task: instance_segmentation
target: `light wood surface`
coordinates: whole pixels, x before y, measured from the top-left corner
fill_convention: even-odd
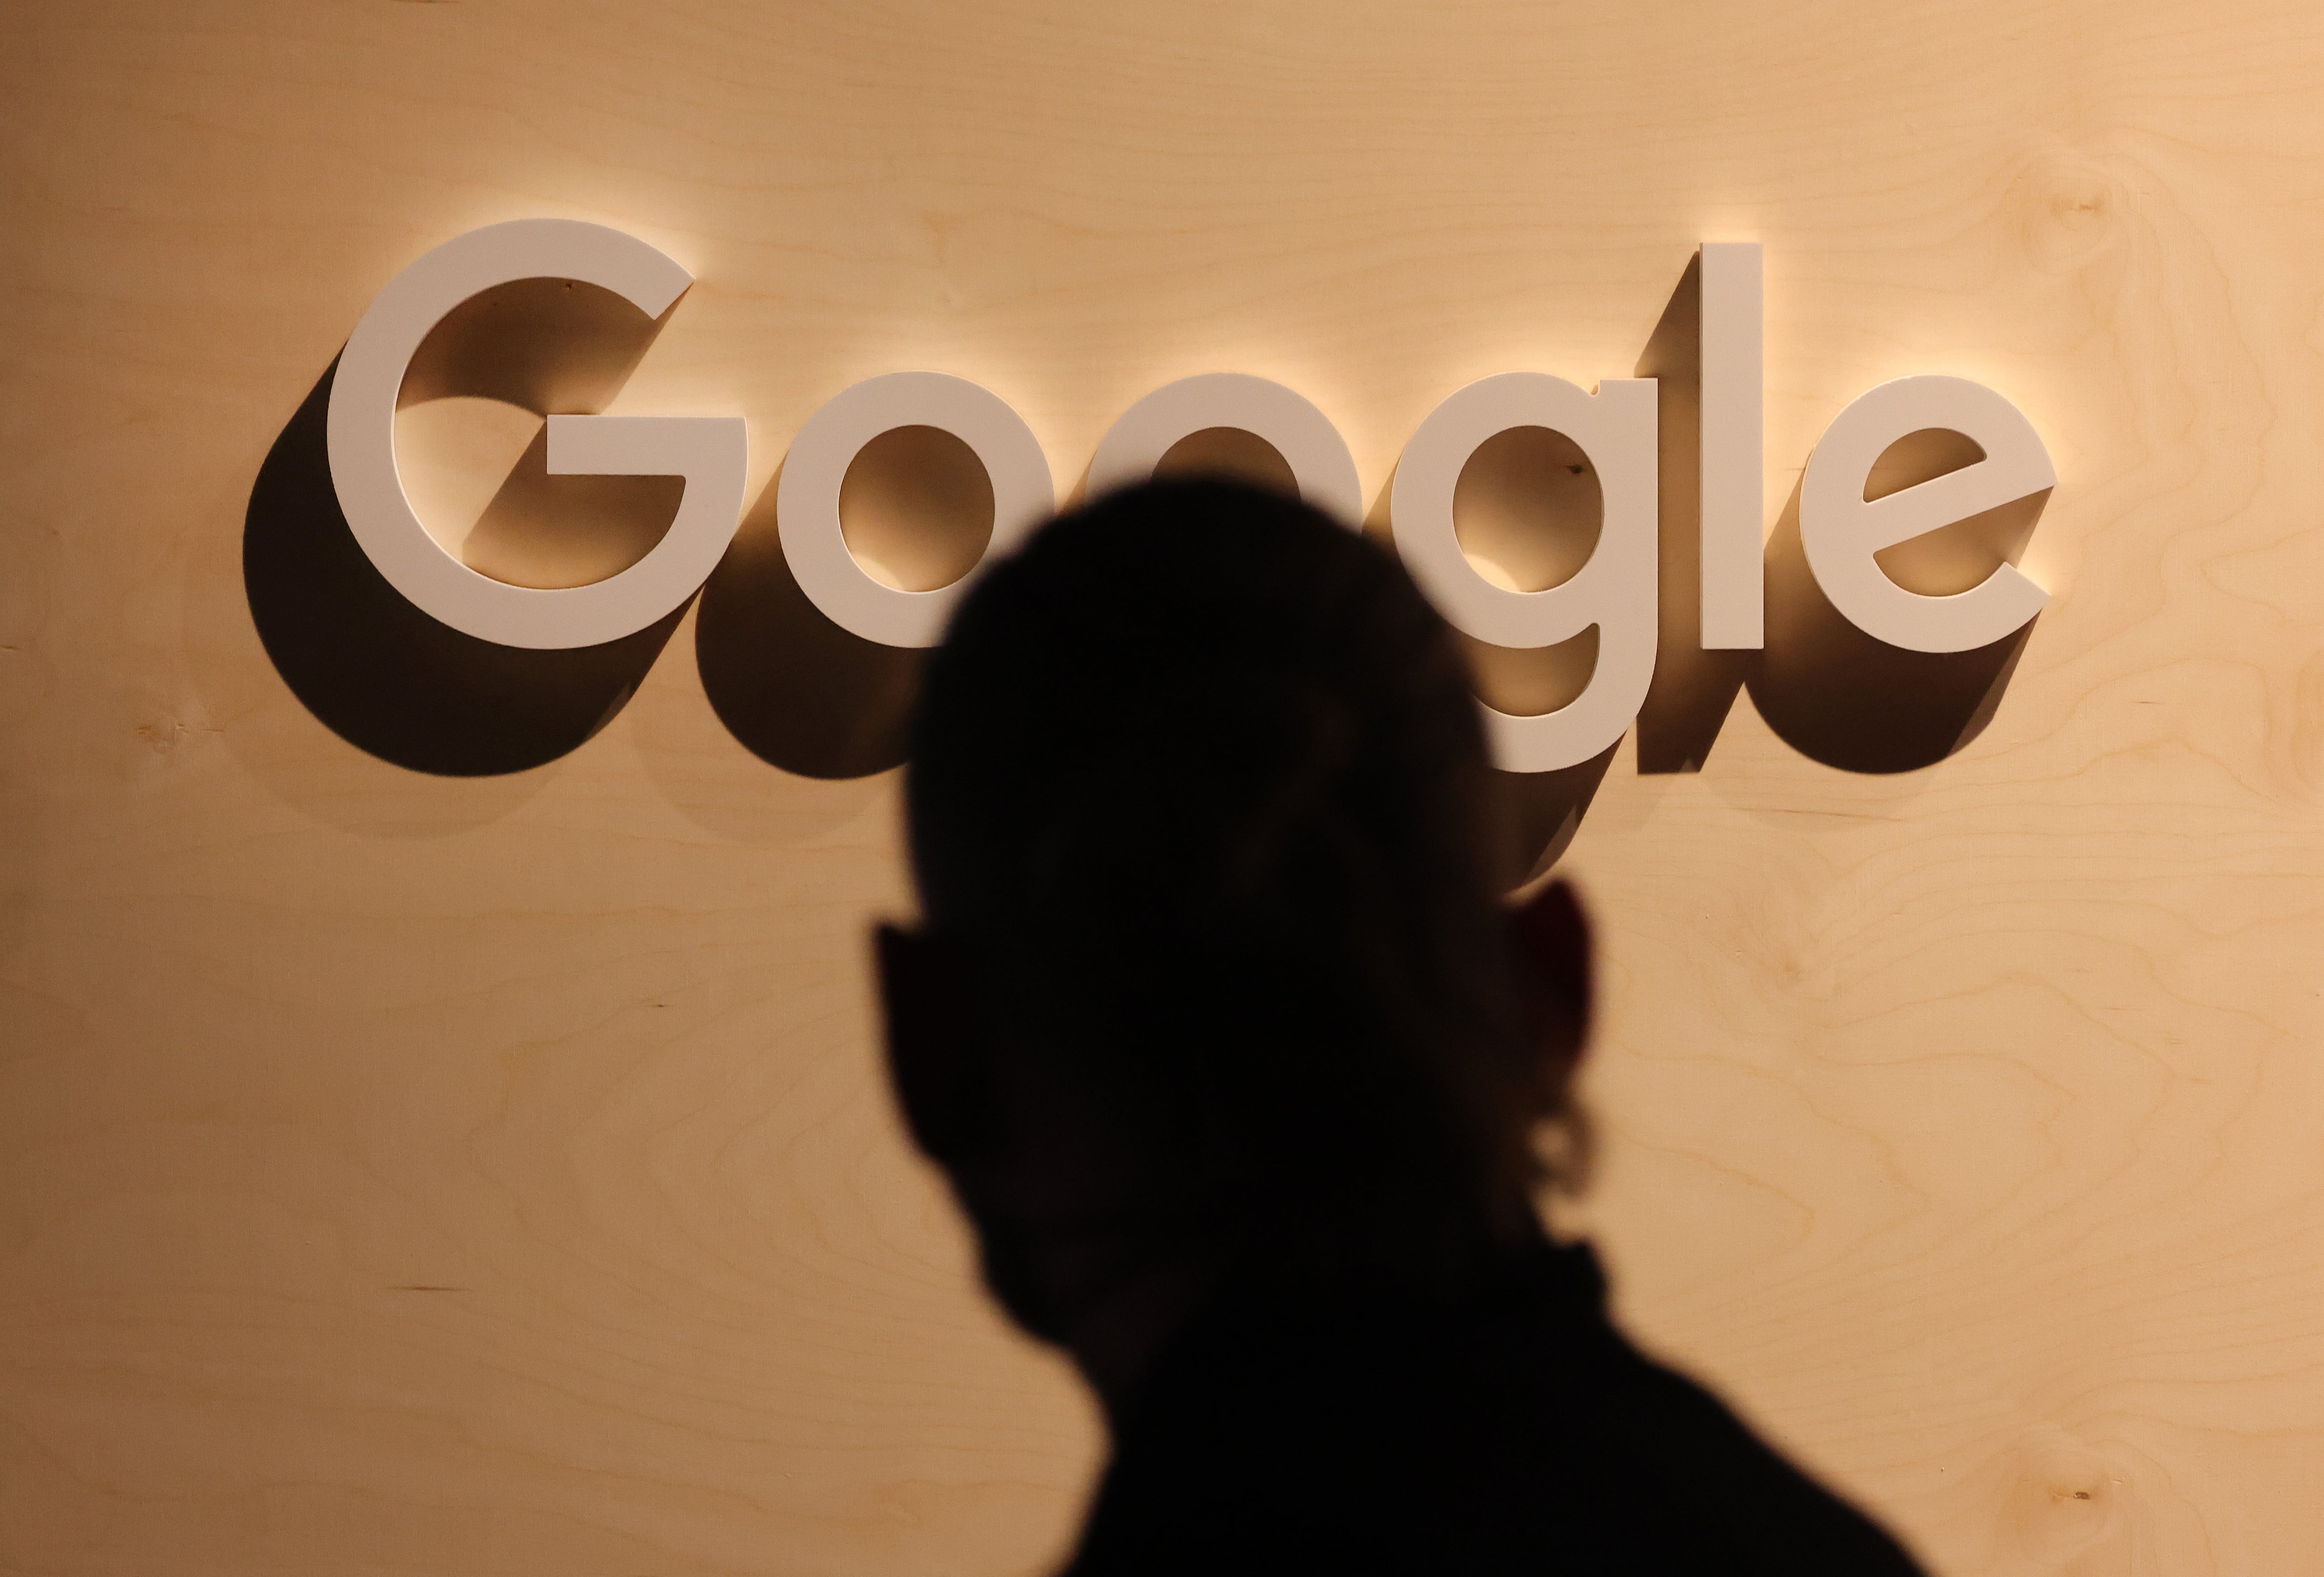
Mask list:
[[[856,378],[919,365],[973,376],[1025,412],[1067,492],[1115,414],[1169,378],[1229,369],[1284,380],[1339,422],[1376,497],[1407,433],[1454,386],[1520,366],[1589,380],[1630,374],[1700,239],[1766,243],[1770,521],[1826,420],[1877,380],[1940,371],[1997,384],[2045,434],[2061,479],[2023,563],[2053,590],[1989,728],[1935,766],[1870,776],[1796,752],[1740,697],[1700,772],[1642,774],[1619,752],[1565,857],[1603,918],[1610,1010],[1591,1078],[1609,1149],[1587,1204],[1632,1327],[1900,1528],[1941,1573],[2293,1577],[2324,1562],[2324,17],[2310,4],[1438,4],[632,0],[87,0],[0,18],[0,1572],[90,1576],[1034,1572],[1057,1558],[1098,1456],[1095,1417],[1064,1370],[1011,1336],[974,1289],[964,1232],[891,1116],[875,1066],[862,932],[904,903],[892,774],[883,766],[909,668],[853,657],[827,711],[790,727],[814,641],[752,611],[782,590],[754,510],[728,604],[687,615],[605,728],[546,765],[463,779],[391,765],[319,723],[262,648],[244,577],[244,517],[261,466],[377,288],[423,249],[475,225],[537,213],[604,219],[655,241],[699,275],[613,409],[749,417],[757,499],[799,422]],[[439,433],[506,466],[526,427]]]

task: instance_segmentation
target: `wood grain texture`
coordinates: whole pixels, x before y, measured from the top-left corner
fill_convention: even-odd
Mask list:
[[[974,1289],[964,1235],[890,1114],[873,1056],[862,928],[905,904],[891,773],[817,779],[763,761],[713,712],[689,615],[607,727],[548,765],[470,779],[408,771],[346,743],[296,699],[255,635],[240,554],[253,479],[374,291],[419,252],[475,225],[537,213],[604,219],[662,244],[700,276],[613,409],[749,416],[757,499],[799,422],[853,379],[916,365],[974,376],[1026,413],[1069,489],[1112,416],[1168,378],[1223,368],[1283,379],[1340,423],[1376,496],[1406,436],[1449,390],[1491,371],[1627,375],[1699,239],[1767,244],[1770,519],[1830,416],[1880,378],[1954,372],[2008,392],[2050,441],[2061,481],[2024,563],[2053,591],[1992,726],[1949,761],[1888,777],[1840,771],[1793,751],[1740,699],[1701,772],[1641,776],[1618,757],[1566,858],[1604,917],[1610,1011],[1591,1077],[1609,1152],[1587,1205],[1630,1322],[1955,1573],[2272,1577],[2324,1570],[2324,19],[2309,4],[1544,5],[1510,0],[776,5],[728,0],[90,0],[0,23],[0,1572],[67,1574],[1031,1572],[1056,1558],[1097,1458],[1095,1418],[1063,1370],[1010,1336]]]

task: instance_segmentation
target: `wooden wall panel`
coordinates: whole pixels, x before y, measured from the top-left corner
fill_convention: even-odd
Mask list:
[[[1699,239],[1767,244],[1770,520],[1830,416],[1872,382],[1912,371],[1977,376],[2009,392],[2049,439],[2061,480],[2024,562],[2055,592],[1986,732],[1923,770],[1872,776],[1801,754],[1739,699],[1701,772],[1641,774],[1618,757],[1566,857],[1604,916],[1611,1009],[1591,1079],[1609,1153],[1582,1219],[1607,1247],[1628,1317],[1953,1572],[2278,1576],[2324,1565],[2324,20],[2302,4],[1545,5],[1506,0],[778,5],[727,0],[91,0],[0,18],[0,1572],[65,1574],[1028,1572],[1062,1549],[1099,1449],[1093,1416],[1059,1365],[1013,1340],[973,1289],[964,1236],[888,1111],[872,1047],[862,930],[904,904],[891,772],[865,772],[908,670],[801,641],[763,568],[770,500],[752,511],[727,613],[688,613],[601,733],[525,771],[451,778],[391,765],[318,722],[261,646],[243,561],[254,484],[373,293],[421,250],[478,224],[539,213],[604,219],[660,244],[700,275],[613,409],[749,416],[757,499],[798,424],[852,380],[910,365],[974,376],[1025,411],[1069,489],[1113,414],[1169,377],[1229,368],[1288,381],[1340,422],[1376,495],[1405,437],[1449,390],[1494,370],[1628,374]],[[399,655],[350,658],[392,692]]]

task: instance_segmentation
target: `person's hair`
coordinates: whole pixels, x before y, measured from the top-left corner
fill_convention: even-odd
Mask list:
[[[970,950],[982,1017],[1103,1107],[1152,1174],[1146,1229],[1223,1244],[1410,1266],[1439,1262],[1517,1231],[1541,1170],[1533,1132],[1565,1109],[1565,1069],[1526,1040],[1500,895],[1496,794],[1471,678],[1452,638],[1390,553],[1296,501],[1228,482],[1175,482],[1120,492],[1052,522],[976,583],[926,668],[906,789],[911,852],[927,923]]]

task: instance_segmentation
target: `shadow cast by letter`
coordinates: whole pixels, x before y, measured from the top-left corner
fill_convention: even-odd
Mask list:
[[[1898,649],[1865,633],[1835,608],[1814,580],[1801,543],[1798,489],[1794,487],[1766,555],[1768,642],[1748,682],[1754,705],[1771,728],[1792,747],[1823,764],[1863,773],[1898,773],[1932,765],[1966,747],[1990,724],[2039,619],[1988,646],[1958,653],[1934,654]],[[2044,493],[2010,507],[2015,521],[2008,534],[2021,544],[2047,497]],[[1945,530],[1958,534],[1984,523],[1974,520]]]
[[[380,576],[352,535],[335,493],[327,452],[327,418],[335,364],[323,374],[281,433],[261,468],[249,500],[243,544],[244,584],[256,632],[280,675],[314,715],[353,744],[393,764],[435,774],[469,776],[512,772],[547,763],[576,748],[611,720],[631,696],[683,616],[683,606],[629,637],[596,647],[542,651],[502,646],[452,630],[413,606]]]
[[[816,608],[799,586],[782,551],[776,516],[779,475],[770,482],[703,593],[696,630],[696,658],[705,690],[720,720],[747,749],[771,764],[801,776],[829,779],[862,778],[901,764],[906,755],[909,714],[917,695],[922,653],[869,641],[840,627]]]

